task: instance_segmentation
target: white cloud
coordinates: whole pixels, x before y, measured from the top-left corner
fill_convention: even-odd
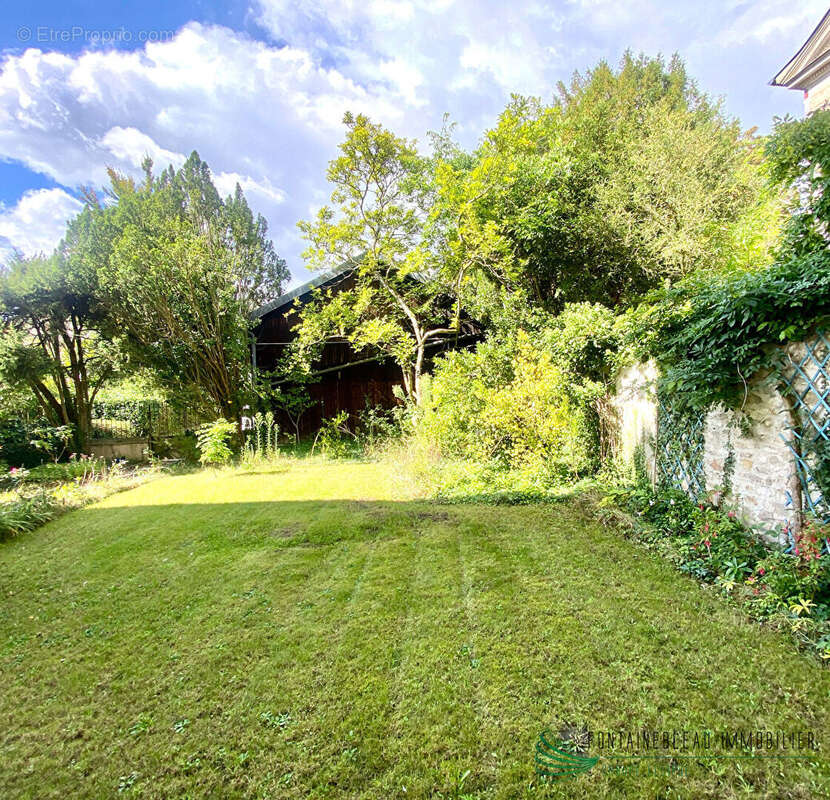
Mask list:
[[[394,87],[376,85],[371,92],[334,68],[319,64],[302,48],[269,46],[225,28],[191,24],[182,29],[171,42],[149,44],[141,51],[89,51],[73,57],[31,49],[0,64],[0,157],[19,162],[67,187],[107,184],[106,168],[111,166],[127,174],[138,175],[144,155],[150,155],[158,168],[180,164],[194,148],[211,166],[221,193],[229,193],[239,182],[255,210],[266,214],[279,252],[288,257],[294,270],[301,266],[294,228],[313,190],[323,179],[326,162],[333,155],[342,131],[341,119],[346,109],[369,110],[393,126],[403,118]]]
[[[800,46],[821,19],[827,9],[826,0],[799,0],[798,4],[787,0],[762,0],[741,11],[730,25],[718,33],[717,42],[727,45],[739,45],[749,42],[755,42],[774,46],[785,37],[789,38],[793,33]],[[794,52],[787,54],[782,53],[782,66]],[[742,7],[737,5],[736,11]]]
[[[64,236],[66,221],[78,213],[82,207],[82,203],[63,190],[57,188],[26,191],[16,205],[10,208],[0,208],[0,262],[5,261],[11,256],[15,248],[19,250],[26,256],[32,256],[40,253],[49,254]]]
[[[98,144],[106,151],[110,153],[116,162],[130,165],[134,168],[140,167],[145,158],[149,156],[155,164],[162,168],[170,164],[177,168],[181,166],[186,159],[186,155],[161,148],[150,136],[133,127],[124,127],[116,126],[111,128],[99,139]]]

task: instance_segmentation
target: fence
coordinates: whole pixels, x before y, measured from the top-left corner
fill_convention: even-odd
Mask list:
[[[93,404],[92,423],[92,439],[161,439],[183,434],[192,430],[204,420],[192,411],[185,408],[177,408],[163,402],[153,400],[121,403],[102,402]]]
[[[695,499],[706,492],[706,486],[704,463],[704,447],[705,415],[699,412],[676,413],[665,399],[659,398],[658,402],[657,421],[657,468],[661,480],[684,491]]]

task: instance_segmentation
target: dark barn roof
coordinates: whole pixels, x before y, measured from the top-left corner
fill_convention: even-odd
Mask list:
[[[309,293],[316,288],[327,288],[350,274],[354,267],[348,266],[343,266],[322,274],[284,294],[255,310],[251,315],[251,319],[261,319],[272,312],[282,310],[291,305],[295,299],[300,298]]]

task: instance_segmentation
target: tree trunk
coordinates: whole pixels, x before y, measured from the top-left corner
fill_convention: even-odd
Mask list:
[[[422,341],[417,344],[415,365],[413,371],[413,396],[416,406],[420,406],[422,401],[421,386],[421,382],[425,349],[424,343]]]

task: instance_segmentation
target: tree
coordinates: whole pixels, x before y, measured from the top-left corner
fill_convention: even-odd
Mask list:
[[[76,449],[85,451],[91,431],[92,405],[102,384],[116,372],[118,359],[109,337],[106,313],[99,300],[97,276],[94,269],[68,258],[66,252],[74,233],[71,229],[67,239],[53,256],[14,261],[7,272],[0,277],[0,318],[3,328],[0,338],[0,379],[14,389],[28,388],[34,395],[44,416],[57,426],[72,426]]]
[[[538,305],[557,313],[567,302],[600,302],[611,306],[627,303],[655,285],[674,281],[698,269],[721,269],[735,262],[735,244],[752,248],[759,261],[769,260],[769,221],[776,213],[759,213],[759,204],[774,204],[777,198],[765,193],[758,139],[741,133],[739,126],[694,86],[679,58],[669,62],[626,54],[617,72],[603,62],[584,76],[577,74],[550,106],[531,98],[515,97],[477,149],[474,166],[440,164],[436,172],[438,203],[457,221],[450,237],[460,268],[477,271],[511,290],[520,290]],[[748,231],[744,222],[748,214],[756,216],[756,228]]]
[[[342,154],[328,165],[327,178],[334,186],[330,206],[324,206],[313,221],[300,221],[299,226],[310,245],[303,255],[313,269],[336,268],[346,264],[354,268],[354,288],[336,293],[322,293],[301,312],[300,346],[309,349],[331,338],[349,341],[358,351],[371,347],[389,355],[400,365],[405,393],[417,404],[422,400],[421,381],[427,347],[443,336],[455,333],[459,326],[459,314],[453,282],[442,265],[439,227],[431,223],[427,210],[431,203],[430,162],[417,154],[414,143],[398,137],[365,116],[347,113],[343,119],[348,132],[340,148]]]
[[[275,252],[262,216],[254,217],[238,184],[234,195],[223,201],[215,188],[207,164],[194,152],[177,172],[171,167],[154,177],[150,160],[145,163],[145,181],[141,184],[112,172],[110,193],[117,202],[107,205],[93,201],[83,212],[96,236],[87,236],[83,254],[100,263],[101,288],[111,317],[121,331],[123,344],[133,366],[150,368],[164,388],[230,418],[237,417],[253,389],[250,359],[250,314],[257,306],[278,295],[288,273],[285,263]]]
[[[790,196],[788,220],[783,243],[783,256],[803,257],[818,253],[826,254],[828,249],[830,218],[830,111],[815,112],[803,120],[777,119],[773,134],[767,142],[766,151],[770,164],[770,178],[779,186],[787,190]]]

